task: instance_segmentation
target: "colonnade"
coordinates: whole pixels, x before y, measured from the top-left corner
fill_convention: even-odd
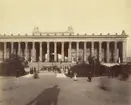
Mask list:
[[[110,43],[113,43],[113,62],[117,62],[119,57],[120,57],[122,61],[125,61],[126,57],[126,42],[121,42],[121,44],[122,44],[120,49],[119,49],[118,44],[120,42],[115,41],[113,42],[105,41],[106,45],[105,43],[106,48],[104,49],[105,51],[105,61],[103,62],[110,62],[110,50],[111,46],[110,48]],[[58,43],[61,43],[61,61],[64,62],[65,60],[65,51],[64,46],[65,48],[65,43],[68,43],[68,62],[71,62],[72,60],[72,43],[74,43],[74,41],[70,42],[60,42]],[[26,59],[28,55],[28,44],[30,43],[32,44],[31,51],[31,59],[34,63],[36,60],[36,51],[37,53],[36,45],[35,47],[36,42],[22,42],[23,43],[24,43],[24,54],[23,54]],[[39,43],[39,59],[38,61],[42,62],[43,60],[43,53],[44,47],[42,47],[43,45],[43,43],[46,43],[46,48],[47,60],[45,61],[50,62],[50,42],[41,42],[37,42],[38,43]],[[89,44],[91,45],[89,49],[90,49],[90,55],[93,56],[94,56],[94,51],[96,42],[95,41],[91,41],[89,42],[85,41],[81,43],[83,43],[83,59],[86,63],[87,61],[87,43],[91,43]],[[102,58],[103,54],[102,56],[103,42],[101,41],[97,41],[98,46],[97,50],[98,52],[97,56],[100,62],[101,60],[102,62]],[[6,59],[7,58],[6,54],[7,55],[7,42],[4,42],[3,43],[3,51],[2,49],[3,53],[3,59]],[[54,61],[57,62],[57,47],[58,49],[57,44],[58,42],[53,42],[54,48],[53,46],[54,50]],[[76,44],[76,59],[78,62],[79,58],[79,52],[80,46],[79,48],[80,42],[75,42]],[[17,43],[16,54],[20,55],[22,47],[20,46],[22,46],[21,42],[19,42],[15,42],[16,43]],[[9,42],[8,43],[10,43],[10,53],[13,53],[14,50],[14,42]],[[120,50],[118,51],[122,53],[117,53],[117,49],[118,49]]]

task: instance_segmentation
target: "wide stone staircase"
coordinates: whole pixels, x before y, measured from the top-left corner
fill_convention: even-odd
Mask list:
[[[42,67],[46,67],[55,66],[56,65],[58,67],[62,67],[63,69],[66,65],[66,67],[69,66],[67,67],[75,65],[75,63],[65,62],[61,63],[55,62],[33,62],[29,63],[29,65],[30,69],[31,67],[35,67],[40,70]]]

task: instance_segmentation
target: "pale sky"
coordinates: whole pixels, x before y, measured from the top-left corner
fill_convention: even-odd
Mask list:
[[[41,32],[42,31],[66,31],[68,26],[72,26],[74,30],[75,33],[79,33],[81,34],[85,33],[90,34],[94,33],[98,34],[101,33],[105,34],[110,33],[114,34],[117,33],[121,33],[124,29],[129,36],[127,44],[127,56],[131,56],[131,44],[131,0],[0,0],[0,33],[2,34],[6,33],[7,34],[12,34],[10,33],[19,34],[32,33],[34,26],[38,26]]]

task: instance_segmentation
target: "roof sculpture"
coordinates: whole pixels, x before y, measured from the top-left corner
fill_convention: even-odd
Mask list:
[[[32,34],[35,35],[58,35],[56,34],[60,35],[59,34],[63,35],[67,35],[65,34],[70,35],[74,34],[72,26],[68,26],[68,30],[64,32],[41,32],[39,29],[39,27],[34,27]]]

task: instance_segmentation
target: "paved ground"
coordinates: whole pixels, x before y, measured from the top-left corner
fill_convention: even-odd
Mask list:
[[[30,75],[23,77],[19,78],[19,80],[15,78],[10,77],[6,78],[0,78],[0,105],[131,105],[128,102],[130,99],[131,86],[131,82],[125,82],[114,79],[111,79],[111,81],[105,81],[106,83],[110,85],[111,90],[109,91],[104,91],[100,89],[99,89],[98,85],[100,84],[100,78],[95,78],[91,83],[87,82],[85,78],[81,78],[80,77],[78,81],[73,81],[72,79],[68,78],[56,78],[54,74],[52,73],[40,73],[40,78],[38,79],[33,79]]]

